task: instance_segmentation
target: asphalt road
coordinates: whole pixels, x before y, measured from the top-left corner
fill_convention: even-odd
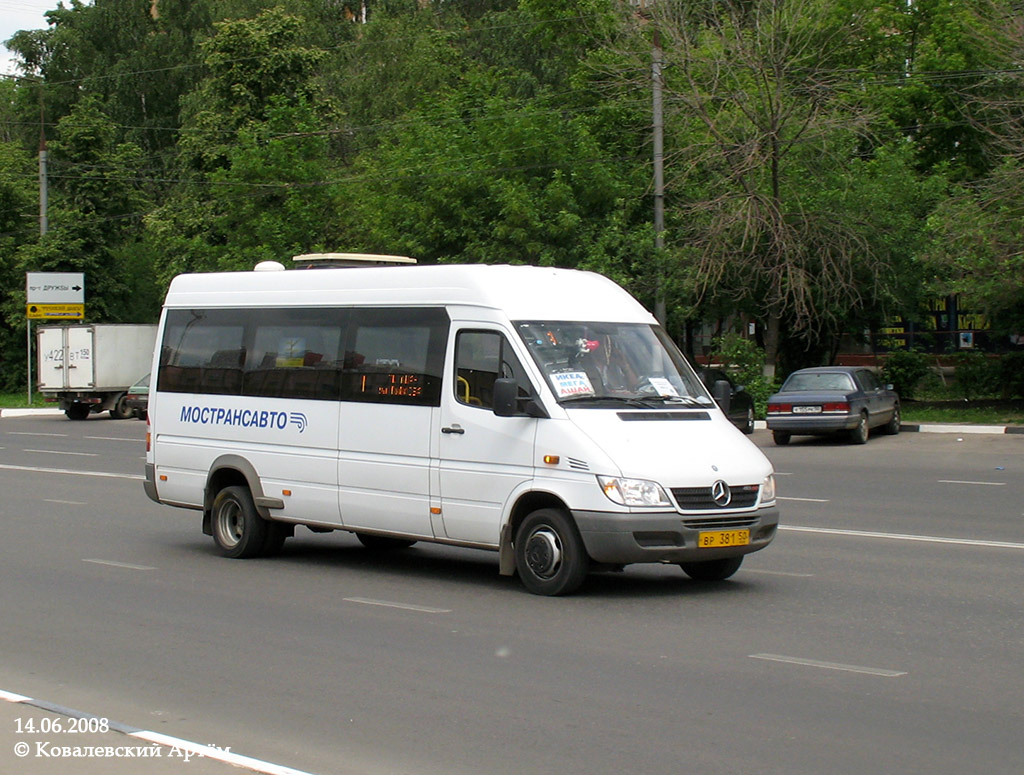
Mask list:
[[[791,775],[906,773],[1001,775],[1021,771],[1024,760],[1024,616],[1024,435],[993,436],[913,434],[874,438],[864,447],[800,437],[778,449],[764,430],[754,434],[778,470],[784,528],[773,546],[751,557],[730,582],[702,586],[671,566],[632,566],[623,573],[594,575],[575,597],[550,599],[528,595],[514,579],[498,577],[496,554],[425,545],[380,560],[345,534],[315,535],[300,528],[279,559],[223,560],[200,530],[199,514],[152,504],[141,490],[144,423],[96,418],[77,423],[48,416],[0,419],[0,689],[315,775],[396,773],[462,775],[660,773]],[[0,728],[0,773],[36,773],[40,762],[13,754],[18,730]],[[57,773],[106,772],[102,761],[68,760]],[[36,733],[47,744],[68,745],[66,733]],[[10,705],[0,712],[0,724],[17,724]],[[163,772],[140,759],[131,772]]]

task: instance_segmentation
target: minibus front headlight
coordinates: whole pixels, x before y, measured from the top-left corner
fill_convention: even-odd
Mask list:
[[[776,501],[776,491],[774,475],[770,473],[761,485],[761,505]]]
[[[614,502],[620,505],[641,507],[668,506],[672,505],[662,487],[657,483],[652,481],[615,477],[597,476],[599,483],[605,495]]]

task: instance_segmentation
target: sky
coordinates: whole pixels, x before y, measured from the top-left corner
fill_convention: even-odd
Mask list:
[[[44,29],[48,27],[44,15],[46,11],[56,9],[59,0],[0,0],[0,74],[17,74],[13,58],[1,42],[8,40],[16,31],[31,29]],[[64,4],[70,7],[70,0]]]

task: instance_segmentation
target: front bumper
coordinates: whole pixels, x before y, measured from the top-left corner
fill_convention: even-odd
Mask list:
[[[718,531],[734,527],[711,526],[708,515],[680,514],[675,512],[634,514],[610,512],[580,511],[572,512],[588,554],[594,561],[618,565],[655,562],[676,563],[718,559],[751,553],[760,550],[769,544],[776,534],[779,518],[778,508],[773,506],[729,515],[739,520],[746,517],[748,523],[735,527],[750,530],[750,544],[742,546],[706,548],[698,547],[699,533]],[[726,515],[716,514],[716,519]]]

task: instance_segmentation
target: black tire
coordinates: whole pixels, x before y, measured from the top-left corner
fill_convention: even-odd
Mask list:
[[[856,444],[866,444],[870,434],[868,422],[868,416],[866,412],[862,412],[859,419],[858,425],[853,429],[849,433],[851,441]]]
[[[127,406],[127,394],[123,394],[118,397],[115,403],[114,407],[109,410],[110,416],[114,419],[122,420],[131,418],[135,415],[133,410]]]
[[[565,511],[553,508],[544,508],[533,512],[526,517],[517,529],[514,544],[515,561],[517,572],[527,590],[534,594],[551,596],[569,594],[580,587],[588,573],[589,559],[573,520]]]
[[[78,403],[73,403],[66,408],[65,414],[68,419],[75,421],[81,421],[87,419],[91,411],[90,405]]]
[[[901,416],[900,407],[898,403],[894,407],[894,413],[892,417],[884,427],[884,432],[889,435],[896,435],[900,432]]]
[[[408,548],[414,545],[417,541],[410,539],[406,539],[362,533],[357,533],[356,537],[363,546],[368,549],[374,551],[390,551]]]
[[[781,431],[777,430],[772,432],[773,434],[773,440],[776,445],[781,446],[788,445],[791,439],[791,433],[787,431]]]
[[[240,486],[230,486],[221,490],[215,498],[212,509],[211,523],[213,535],[216,545],[224,556],[232,558],[249,558],[263,554],[267,541],[269,523],[262,519],[257,512],[248,488]]]
[[[745,423],[742,429],[741,429],[743,433],[749,435],[753,433],[755,428],[755,424],[754,411],[753,407],[748,407],[746,415]]]
[[[730,577],[738,571],[743,561],[743,556],[741,556],[705,561],[684,563],[680,563],[680,568],[692,579],[696,581],[707,582],[721,581]]]

